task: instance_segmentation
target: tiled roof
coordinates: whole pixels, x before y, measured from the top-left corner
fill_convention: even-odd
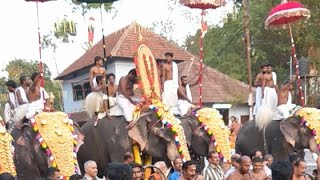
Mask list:
[[[156,60],[157,59],[164,59],[164,53],[168,52],[172,52],[174,55],[173,59],[179,61],[190,60],[193,55],[177,45],[161,37],[157,34],[153,32],[149,29],[141,26],[135,22],[126,27],[105,37],[106,48],[106,52],[107,56],[111,55],[112,57],[133,58],[134,54],[137,49],[140,42],[146,43],[151,50]],[[56,79],[63,79],[63,77],[81,69],[85,68],[93,64],[93,60],[95,56],[99,56],[103,57],[103,43],[101,39],[100,41],[63,71]]]
[[[241,81],[236,80],[221,72],[215,69],[205,65],[203,65],[204,69],[203,78],[202,95],[203,99],[203,103],[225,103],[232,102],[247,103],[248,97],[249,92],[248,91],[249,86]],[[190,60],[188,63],[187,61],[178,64],[179,71],[179,75],[187,74],[191,83],[196,82],[199,76],[199,71],[200,63],[195,61],[192,65]],[[193,87],[192,86],[191,91],[194,102],[198,102],[199,98],[199,85],[197,85]],[[190,66],[190,71],[186,72],[187,70]]]

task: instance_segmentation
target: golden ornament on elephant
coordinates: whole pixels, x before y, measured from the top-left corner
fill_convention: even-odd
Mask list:
[[[0,174],[6,172],[11,174],[14,176],[16,176],[16,172],[14,163],[13,158],[13,148],[12,143],[13,139],[9,133],[6,130],[4,126],[0,125]]]
[[[76,172],[76,168],[77,162],[75,150],[76,142],[76,136],[74,135],[73,122],[65,113],[61,112],[52,112],[50,113],[46,112],[42,112],[35,116],[31,121],[34,131],[38,132],[37,139],[47,155],[51,163],[51,166],[59,168],[60,172],[63,177],[69,177]]]
[[[230,162],[231,160],[231,149],[229,135],[230,137],[230,131],[225,125],[221,115],[220,114],[216,109],[212,108],[204,108],[196,111],[192,113],[198,120],[200,124],[200,128],[201,127],[207,132],[210,137],[212,142],[214,145],[215,149],[219,154],[220,158],[225,162]]]

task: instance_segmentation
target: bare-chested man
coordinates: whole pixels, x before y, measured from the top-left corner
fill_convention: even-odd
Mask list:
[[[49,96],[45,89],[44,88],[40,86],[41,73],[43,73],[43,67],[41,66],[39,66],[39,73],[33,73],[31,77],[32,83],[29,88],[27,95],[29,102],[30,103],[29,108],[35,108],[38,110],[43,110],[47,111],[54,110],[46,106],[45,108],[44,104],[48,105]]]
[[[195,83],[191,84],[188,84],[188,77],[185,75],[180,78],[181,82],[181,84],[179,87],[177,92],[178,96],[178,106],[177,106],[179,111],[179,115],[182,116],[186,115],[188,111],[189,111],[192,106],[192,95],[190,89],[190,88],[195,86],[199,83],[200,77]]]
[[[227,178],[227,180],[254,180],[253,176],[251,174],[250,176],[249,170],[251,165],[251,161],[250,157],[246,156],[242,156],[240,159],[240,167]]]
[[[97,90],[96,94],[97,93],[100,95],[98,96],[102,96],[103,102],[103,106],[104,112],[102,112],[106,114],[102,114],[97,118],[100,119],[105,116],[109,119],[111,119],[111,115],[110,117],[108,110],[108,107],[105,106],[108,106],[107,102],[108,96],[106,94],[106,90],[103,85],[104,81],[103,78],[104,80],[103,76],[99,75],[95,78],[97,85],[95,87],[96,91]]]
[[[263,74],[261,89],[262,87],[262,105],[264,105],[268,106],[271,110],[271,111],[275,112],[277,107],[277,95],[274,82],[273,79],[272,70],[271,66],[268,66],[267,64],[267,72]]]
[[[116,96],[118,87],[115,83],[115,75],[112,73],[111,73],[107,75],[108,84],[107,85],[108,92],[109,108],[111,112],[111,108],[117,105]]]
[[[119,81],[117,98],[117,102],[123,113],[126,120],[127,121],[129,122],[133,120],[133,113],[136,103],[132,98],[133,94],[133,86],[137,79],[137,74],[135,69],[133,69],[129,71],[128,75],[121,77],[120,81]]]
[[[25,76],[21,76],[20,79],[21,86],[17,88],[16,92],[17,106],[18,107],[24,104],[27,104],[29,102],[27,97],[27,93],[29,89],[29,87],[31,83],[31,79],[29,77]]]
[[[97,84],[95,78],[97,75],[101,75],[102,76],[104,81],[104,86],[105,84],[105,79],[104,79],[106,76],[106,71],[104,67],[103,66],[103,58],[99,56],[96,56],[94,59],[95,66],[90,69],[89,78],[91,88],[93,92],[98,91],[95,88],[95,87]]]
[[[256,92],[255,105],[253,113],[255,115],[257,114],[258,110],[261,106],[262,102],[262,89],[261,89],[263,77],[264,75],[267,71],[267,67],[266,65],[262,65],[260,68],[260,72],[259,75],[258,73],[254,82],[254,86],[256,87]]]
[[[268,177],[266,173],[263,169],[263,159],[259,157],[254,157],[252,160],[252,165],[253,169],[250,172],[250,173],[254,178],[256,180],[268,180],[271,178],[269,177]]]
[[[163,102],[171,108],[176,106],[178,102],[177,91],[178,86],[179,88],[178,77],[178,68],[176,63],[172,61],[173,57],[173,53],[167,52],[166,54],[165,52],[166,62],[162,65],[162,69],[161,73],[162,80],[163,100]]]
[[[307,168],[306,163],[303,159],[300,159],[296,161],[294,165],[292,180],[308,180],[308,177],[305,176],[306,168]]]
[[[281,114],[283,119],[284,118],[288,118],[290,115],[290,110],[296,106],[297,105],[292,104],[289,97],[290,93],[291,90],[292,92],[293,86],[294,85],[292,85],[296,79],[296,77],[297,76],[293,75],[290,80],[285,83],[281,87],[278,91],[278,110]]]

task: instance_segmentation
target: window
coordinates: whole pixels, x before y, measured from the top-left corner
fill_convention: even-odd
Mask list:
[[[74,101],[83,100],[85,96],[85,94],[84,94],[82,85],[78,83],[72,83],[73,97],[73,99]]]
[[[91,93],[91,89],[90,84],[91,83],[87,82],[83,84],[84,91],[85,97],[89,94]]]

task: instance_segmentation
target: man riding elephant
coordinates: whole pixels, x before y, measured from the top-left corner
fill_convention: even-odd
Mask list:
[[[135,107],[139,101],[138,100],[133,98],[134,95],[133,90],[133,86],[137,80],[137,76],[136,69],[131,69],[127,75],[123,77],[121,77],[119,82],[117,98],[117,102],[122,111],[127,122],[131,122],[133,119],[133,114]]]

